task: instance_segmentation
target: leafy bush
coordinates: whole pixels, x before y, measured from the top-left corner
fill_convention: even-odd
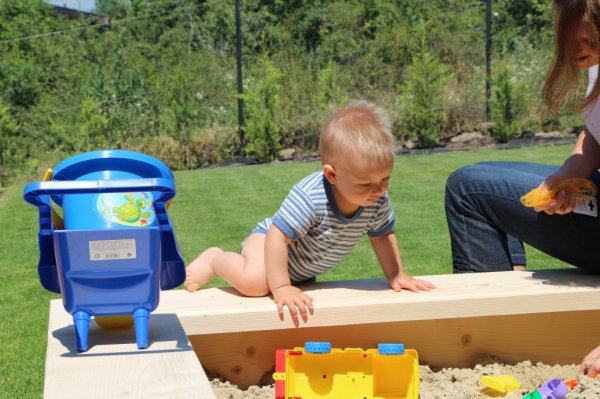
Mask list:
[[[12,120],[8,107],[0,101],[0,187],[4,187],[10,177],[12,177],[14,171],[11,170],[16,164],[22,154],[24,149],[19,147],[19,134],[20,130],[18,125]]]
[[[336,63],[334,61],[330,60],[326,67],[319,72],[318,77],[318,82],[319,92],[317,96],[317,104],[320,110],[327,110],[331,104],[342,104],[348,101],[348,98],[342,93],[342,89],[338,81],[338,76]]]
[[[179,142],[172,137],[165,135],[160,135],[158,136],[132,139],[128,139],[124,141],[122,148],[134,151],[141,152],[156,158],[163,162],[173,170],[182,169],[185,161],[184,152]]]
[[[419,145],[426,148],[438,145],[439,131],[441,126],[445,121],[447,116],[444,105],[444,96],[446,87],[453,77],[447,66],[442,64],[429,50],[426,42],[425,23],[421,25],[421,46],[414,55],[411,63],[406,70],[404,85],[399,86],[400,113],[402,118],[406,137],[416,137]]]
[[[281,130],[278,121],[278,115],[280,108],[280,97],[281,89],[279,81],[281,74],[269,60],[265,58],[259,61],[256,67],[261,73],[256,73],[254,78],[248,80],[248,86],[243,96],[245,102],[246,112],[245,140],[246,144],[245,150],[247,155],[254,156],[261,161],[270,161],[276,158],[278,152],[281,148]]]
[[[202,130],[193,133],[191,137],[189,147],[191,159],[191,168],[197,168],[217,163],[232,156],[235,152],[238,146],[238,140],[237,133],[233,128],[217,127],[213,127]]]
[[[500,142],[506,142],[519,134],[522,126],[520,116],[527,114],[527,105],[522,94],[523,90],[522,85],[517,82],[513,81],[510,69],[505,65],[501,65],[496,74],[493,84],[493,96],[490,105],[494,124],[491,131],[493,137]]]

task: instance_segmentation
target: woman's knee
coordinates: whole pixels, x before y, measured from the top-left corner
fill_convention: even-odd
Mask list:
[[[510,164],[503,165],[502,163],[497,163],[483,162],[465,166],[452,172],[448,177],[446,183],[446,195],[452,194],[461,198],[471,195],[500,193],[506,190],[510,191],[514,182],[519,181],[523,179],[523,173],[512,169]]]
[[[447,201],[450,197],[455,196],[462,197],[466,192],[468,187],[472,186],[474,181],[479,178],[481,178],[481,166],[477,163],[472,165],[465,166],[452,172],[448,177],[446,181],[445,190]]]
[[[452,172],[447,178],[446,187],[454,187],[463,185],[465,182],[469,182],[480,177],[484,171],[485,164],[476,163],[478,164],[473,164],[462,167]]]

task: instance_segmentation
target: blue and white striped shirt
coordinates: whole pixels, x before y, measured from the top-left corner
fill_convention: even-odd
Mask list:
[[[315,172],[302,180],[293,187],[275,215],[260,222],[254,231],[265,233],[273,223],[292,240],[288,248],[288,268],[291,280],[296,283],[323,273],[333,267],[346,256],[366,233],[372,237],[382,236],[393,230],[395,223],[395,218],[387,192],[371,205],[362,207],[350,218],[344,217],[337,208],[330,184],[321,172]]]

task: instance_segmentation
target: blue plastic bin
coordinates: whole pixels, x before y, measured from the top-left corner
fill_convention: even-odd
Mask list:
[[[86,351],[89,322],[92,316],[133,314],[138,348],[146,348],[148,339],[148,320],[151,312],[158,306],[160,290],[178,287],[185,280],[185,266],[177,245],[167,211],[167,204],[175,195],[173,175],[166,165],[152,157],[132,151],[108,150],[84,153],[65,160],[56,166],[50,181],[30,183],[24,189],[24,199],[39,208],[40,225],[38,239],[40,250],[38,272],[42,285],[48,290],[61,294],[65,309],[74,316],[77,350]],[[56,229],[52,217],[52,203],[62,208],[65,229]]]

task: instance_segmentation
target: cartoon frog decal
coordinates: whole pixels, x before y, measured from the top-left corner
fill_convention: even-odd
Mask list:
[[[126,193],[104,193],[99,195],[96,206],[99,216],[107,223],[107,227],[112,227],[116,224],[131,227],[153,226],[157,222],[152,203],[153,197],[151,192],[128,192]]]
[[[147,205],[145,200],[142,198],[137,198],[137,201],[130,195],[125,194],[124,197],[128,202],[120,206],[113,208],[113,215],[119,219],[125,222],[129,223],[133,223],[137,221],[142,218],[147,218],[151,216],[151,213],[147,211],[143,212]]]

